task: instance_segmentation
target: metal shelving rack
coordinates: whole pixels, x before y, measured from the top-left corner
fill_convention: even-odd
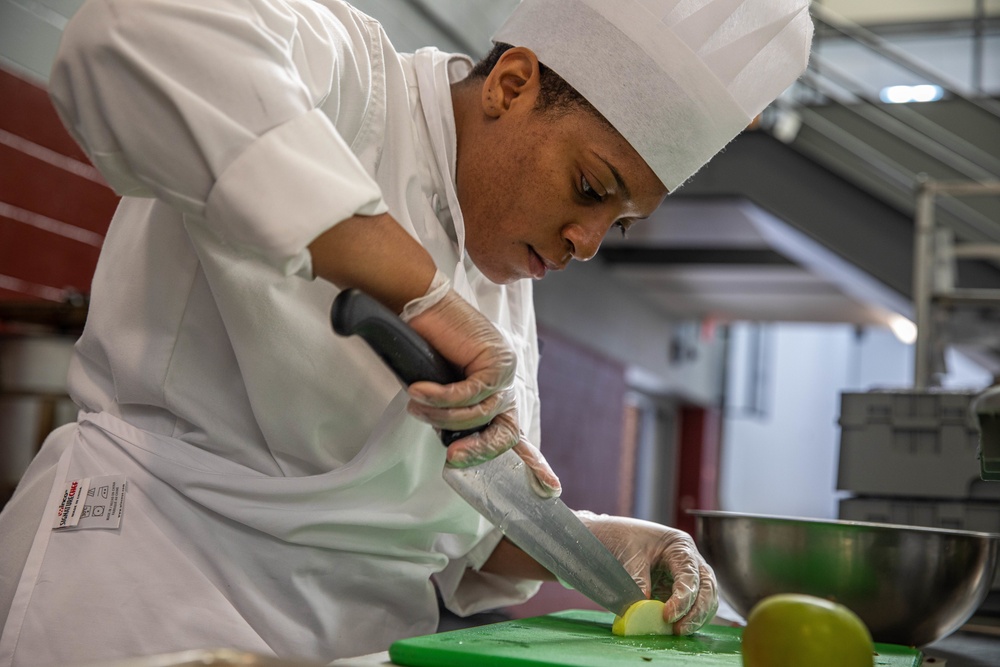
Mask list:
[[[923,178],[918,184],[916,196],[914,244],[913,294],[917,336],[915,347],[914,388],[921,391],[939,385],[936,375],[943,371],[943,350],[947,342],[961,342],[954,331],[947,331],[941,314],[962,307],[969,307],[1000,312],[1000,289],[959,287],[957,275],[957,261],[964,259],[982,259],[1000,262],[1000,243],[956,243],[952,230],[938,223],[935,215],[938,198],[944,196],[957,197],[1000,196],[1000,181],[984,182],[946,182]],[[996,333],[1000,341],[1000,330]]]
[[[935,215],[937,200],[941,196],[960,197],[1000,196],[1000,181],[978,182],[944,182],[921,178],[916,195],[913,280],[914,309],[917,329],[914,371],[914,388],[916,392],[926,391],[939,386],[938,376],[944,371],[944,349],[947,344],[961,344],[964,338],[985,334],[994,343],[989,346],[995,350],[1000,348],[1000,328],[991,326],[1000,318],[1000,289],[961,287],[958,283],[957,262],[965,258],[1000,262],[1000,243],[956,243],[952,229],[938,223]],[[992,436],[980,438],[979,454],[982,479],[1000,481],[1000,443]],[[975,311],[973,321],[987,319],[987,326],[962,330],[948,326],[950,317],[963,309]]]

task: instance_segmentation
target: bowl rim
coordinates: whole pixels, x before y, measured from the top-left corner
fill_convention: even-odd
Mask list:
[[[748,513],[718,510],[686,509],[686,513],[695,517],[744,519],[763,519],[780,522],[791,523],[825,524],[839,526],[847,526],[867,528],[887,528],[903,531],[912,531],[922,533],[939,534],[1000,540],[1000,533],[993,533],[945,528],[919,526],[862,521],[804,517],[789,515],[778,515],[758,513]]]

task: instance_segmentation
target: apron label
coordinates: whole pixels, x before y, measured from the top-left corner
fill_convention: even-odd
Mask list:
[[[79,521],[82,508],[81,501],[88,491],[89,478],[67,482],[56,513],[54,528],[75,527]]]
[[[124,508],[125,493],[127,488],[125,475],[114,475],[81,479],[67,482],[62,499],[58,508],[53,528],[61,530],[105,528],[114,529],[120,526]]]

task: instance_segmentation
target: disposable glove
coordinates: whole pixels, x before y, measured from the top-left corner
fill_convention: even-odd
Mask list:
[[[408,303],[400,315],[441,354],[464,372],[465,380],[447,385],[419,381],[409,386],[408,413],[440,430],[461,431],[489,423],[485,429],[454,442],[447,449],[447,464],[456,467],[470,467],[487,461],[513,448],[533,473],[536,493],[544,497],[558,496],[561,490],[560,482],[538,450],[523,437],[518,424],[513,384],[517,358],[503,337],[488,319],[452,290],[446,278],[439,271],[424,296]]]
[[[587,511],[575,511],[578,517],[618,559],[647,596],[665,602],[663,614],[665,622],[673,624],[674,634],[684,635],[694,633],[714,616],[718,607],[717,585],[713,571],[700,555],[691,536],[682,531],[643,520],[595,514]]]

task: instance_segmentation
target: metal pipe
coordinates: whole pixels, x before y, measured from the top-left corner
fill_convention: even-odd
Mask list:
[[[971,82],[974,90],[981,95],[984,91],[983,72],[983,49],[985,14],[985,0],[975,0],[975,5],[973,23],[973,29],[971,63]]]
[[[960,91],[958,84],[941,73],[926,66],[897,47],[857,24],[850,21],[814,2],[811,7],[811,12],[814,19],[902,67],[942,87],[953,96],[977,107],[1000,119],[1000,104],[985,98],[974,98]]]
[[[953,248],[952,254],[955,258],[962,259],[992,259],[996,261],[1000,261],[1000,244],[989,244],[968,243],[959,245]]]
[[[835,142],[853,155],[861,159],[866,166],[896,187],[911,192],[914,185],[914,176],[902,165],[894,161],[826,118],[807,107],[795,107],[784,103],[779,99],[774,106],[788,113],[794,113],[800,116],[804,124],[815,130],[821,135]]]
[[[868,168],[873,174],[882,178],[884,182],[898,189],[898,205],[908,207],[912,199],[912,193],[917,180],[917,174],[872,147],[808,107],[801,107],[785,102],[780,98],[773,103],[775,108],[798,115],[804,124],[838,145],[862,161],[862,168]],[[957,199],[946,199],[937,203],[941,210],[954,217],[955,230],[962,233],[964,238],[969,241],[1000,242],[995,221]],[[963,194],[967,192],[977,192],[981,194],[991,194],[995,181],[972,183],[963,181],[954,183],[954,192],[938,189],[934,191],[946,194]],[[821,92],[811,77],[802,77],[799,81],[805,88]],[[926,186],[933,188],[951,188],[950,181],[945,183],[934,181]],[[832,98],[831,103],[841,106],[848,106]],[[980,186],[983,190],[977,191]]]
[[[971,183],[966,181],[928,181],[926,187],[936,194],[944,194],[956,196],[977,196],[1000,195],[1000,180],[996,181]]]
[[[858,80],[828,64],[823,64],[823,76],[842,88],[860,103],[860,107],[843,104],[849,111],[877,125],[894,136],[915,146],[973,180],[991,180],[1000,175],[1000,159],[978,147],[904,105],[876,105],[867,100],[858,90],[862,85]],[[820,91],[823,87],[817,77],[806,74],[803,78]],[[810,69],[816,57],[811,59]]]
[[[929,185],[930,181],[921,175],[917,189],[914,240],[914,259],[912,279],[914,305],[917,333],[915,345],[914,389],[923,390],[931,386],[931,373],[934,335],[931,309],[932,289],[933,240],[934,192]]]

